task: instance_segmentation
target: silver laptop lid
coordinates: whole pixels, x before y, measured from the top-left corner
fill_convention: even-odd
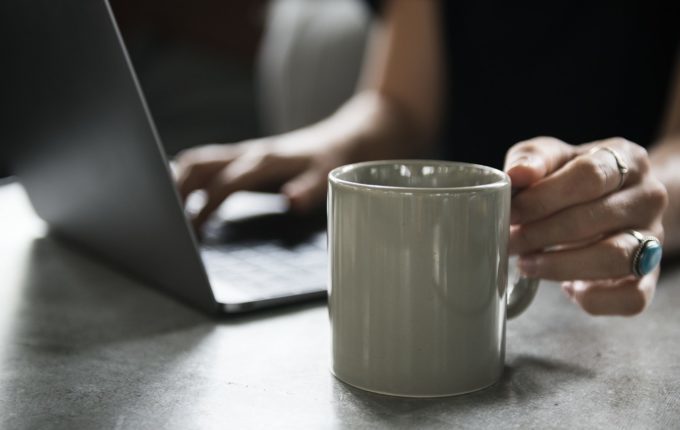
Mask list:
[[[189,227],[173,184],[164,154],[109,5],[104,0],[5,0],[0,7],[8,34],[7,42],[13,44],[4,98],[14,107],[9,115],[14,143],[13,167],[27,191],[37,213],[48,222],[53,231],[166,291],[204,310],[215,311],[217,306],[196,247],[196,241]]]

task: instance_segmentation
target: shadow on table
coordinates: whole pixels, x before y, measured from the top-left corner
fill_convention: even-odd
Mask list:
[[[366,392],[338,381],[333,386],[335,416],[349,428],[367,418],[379,425],[392,427],[431,426],[435,427],[445,424],[454,424],[457,416],[464,416],[468,419],[476,413],[482,415],[489,414],[491,410],[501,410],[510,406],[517,407],[528,407],[534,402],[576,381],[595,377],[594,372],[584,367],[557,360],[527,355],[520,355],[509,361],[499,382],[489,388],[469,394],[444,398],[420,399],[394,397]]]
[[[33,240],[24,263],[24,276],[20,291],[18,315],[14,323],[17,334],[28,333],[44,339],[43,346],[60,345],[65,348],[74,343],[79,347],[111,343],[121,340],[127,341],[190,329],[204,325],[208,327],[212,326],[210,318],[149,288],[141,282],[126,276],[120,272],[84,255],[66,244],[49,236]]]
[[[66,245],[49,237],[34,240],[16,270],[21,274],[21,281],[4,286],[13,290],[5,296],[13,298],[0,304],[6,323],[1,326],[0,367],[5,366],[0,385],[0,428],[113,428],[124,413],[130,414],[144,405],[152,405],[158,400],[148,394],[148,387],[168,384],[170,390],[181,390],[190,385],[187,380],[176,377],[177,371],[193,364],[201,344],[209,339],[216,327],[212,319],[148,288],[136,281],[71,249]]]
[[[24,262],[24,278],[20,288],[22,313],[29,316],[23,323],[29,325],[36,325],[46,318],[60,319],[64,332],[78,332],[82,342],[102,343],[114,342],[120,338],[126,340],[191,329],[200,326],[210,329],[215,328],[217,323],[228,325],[240,325],[289,315],[326,305],[325,298],[242,314],[226,315],[208,315],[191,307],[104,263],[88,256],[80,250],[54,237],[48,236],[33,240]]]

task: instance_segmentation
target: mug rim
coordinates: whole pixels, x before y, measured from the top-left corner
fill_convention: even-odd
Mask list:
[[[509,186],[511,182],[507,173],[492,167],[474,163],[440,160],[416,159],[396,159],[392,160],[386,160],[366,161],[340,166],[330,171],[328,175],[329,182],[334,185],[341,185],[359,189],[404,192],[427,192],[431,193],[444,192],[466,192],[473,191],[494,190]],[[340,174],[360,168],[370,166],[398,165],[399,164],[406,164],[426,166],[427,165],[460,166],[476,168],[482,170],[490,171],[501,176],[499,180],[485,184],[455,187],[417,187],[386,185],[368,184],[339,178]]]

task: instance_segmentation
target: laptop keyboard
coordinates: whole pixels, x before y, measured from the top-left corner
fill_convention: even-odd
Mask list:
[[[210,279],[215,288],[234,288],[255,300],[295,295],[325,290],[327,268],[326,235],[322,231],[303,242],[295,244],[279,243],[272,241],[260,241],[205,245],[201,249],[201,254]]]

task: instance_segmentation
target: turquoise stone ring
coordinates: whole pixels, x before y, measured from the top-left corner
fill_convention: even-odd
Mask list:
[[[628,233],[635,237],[639,243],[635,251],[632,262],[632,271],[635,276],[640,277],[644,276],[653,271],[658,265],[661,259],[663,253],[661,244],[659,240],[652,236],[645,236],[639,232],[634,230],[629,230]]]

